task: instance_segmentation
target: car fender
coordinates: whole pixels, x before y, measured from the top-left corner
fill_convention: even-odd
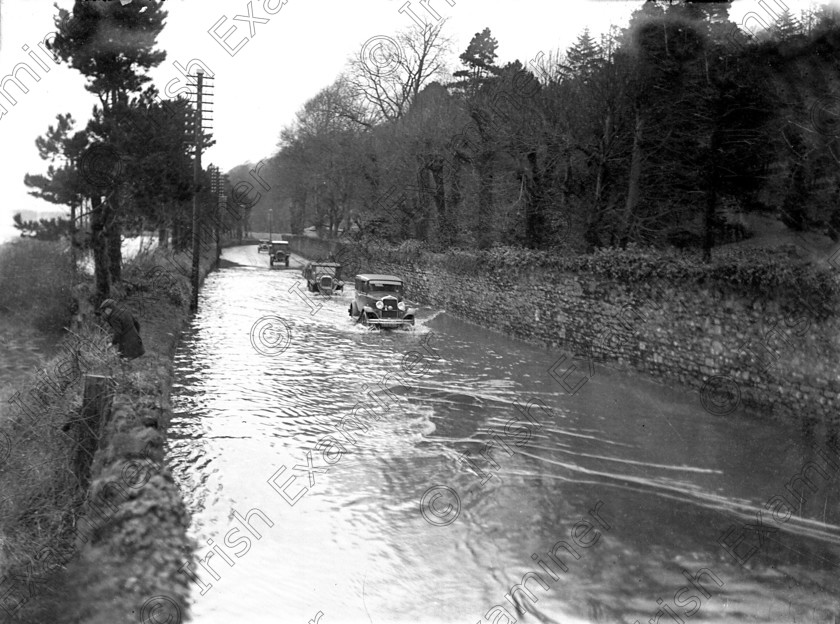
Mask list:
[[[363,311],[370,313],[376,314],[378,316],[377,310],[374,307],[366,305],[363,307]]]
[[[416,316],[417,310],[417,308],[406,308],[404,315],[405,316],[409,315]]]

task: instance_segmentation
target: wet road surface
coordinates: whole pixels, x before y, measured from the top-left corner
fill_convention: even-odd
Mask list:
[[[820,456],[825,439],[756,417],[720,417],[704,412],[696,394],[603,367],[572,397],[547,372],[563,354],[523,344],[454,318],[440,310],[422,309],[414,331],[369,331],[353,322],[347,312],[353,289],[330,299],[307,293],[298,268],[268,270],[268,258],[251,246],[227,249],[224,258],[236,264],[208,276],[194,321],[177,354],[168,461],[186,497],[203,565],[193,566],[193,620],[200,623],[479,622],[608,622],[659,621],[833,623],[838,612],[840,543],[840,458],[834,467]],[[778,502],[788,483],[811,460],[826,476],[813,469],[793,512]],[[720,543],[722,539],[743,562],[743,567]]]

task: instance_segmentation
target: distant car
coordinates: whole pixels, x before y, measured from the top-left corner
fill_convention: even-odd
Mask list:
[[[319,292],[324,295],[331,296],[334,292],[343,291],[344,283],[341,279],[341,265],[333,262],[312,262],[305,265],[302,271],[302,274],[307,283],[307,289],[311,292]]]
[[[286,267],[289,267],[290,249],[290,244],[286,241],[271,241],[269,244],[269,257],[270,267],[272,267],[276,264],[280,264],[284,263]]]
[[[258,253],[265,251],[267,252],[269,249],[269,240],[267,239],[260,239],[258,245]]]
[[[390,275],[370,274],[360,274],[355,277],[355,297],[350,306],[349,314],[359,322],[369,326],[375,326],[387,328],[410,326],[415,324],[416,309],[408,307],[404,300],[404,286],[402,278]]]

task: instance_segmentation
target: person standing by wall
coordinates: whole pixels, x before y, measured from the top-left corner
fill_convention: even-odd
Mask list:
[[[100,305],[99,310],[115,332],[111,343],[116,346],[121,357],[129,360],[137,358],[143,355],[145,351],[140,333],[140,324],[127,309],[117,305],[113,299],[105,299]]]

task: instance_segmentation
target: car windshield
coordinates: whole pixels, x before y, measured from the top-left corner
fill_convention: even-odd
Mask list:
[[[402,287],[401,284],[381,282],[369,282],[369,291],[386,292],[393,292],[397,293],[401,292]]]
[[[318,265],[312,268],[314,272],[335,276],[336,271],[336,267],[326,266],[322,266]]]

